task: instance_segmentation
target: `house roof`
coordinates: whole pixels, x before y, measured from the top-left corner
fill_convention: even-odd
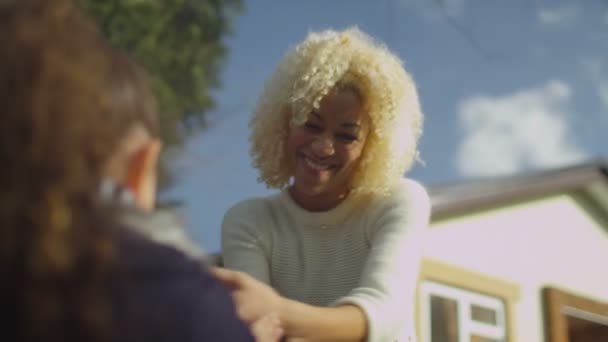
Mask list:
[[[594,199],[608,212],[608,162],[604,160],[599,160],[588,163],[557,169],[503,177],[495,177],[451,184],[428,186],[433,208],[433,218],[440,218],[466,212],[505,205],[514,202],[528,200],[566,192],[580,191],[588,193]]]

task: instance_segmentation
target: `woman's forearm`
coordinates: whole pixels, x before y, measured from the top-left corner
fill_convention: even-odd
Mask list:
[[[240,318],[248,322],[253,322],[267,314],[277,314],[286,336],[297,341],[361,341],[367,338],[368,332],[368,326],[366,316],[362,309],[354,305],[342,305],[335,307],[319,307],[306,304],[280,296],[274,289],[245,273],[219,268],[214,268],[213,273],[223,284],[232,290],[232,294],[239,313]]]
[[[363,341],[367,335],[367,324],[365,314],[359,307],[352,305],[344,305],[336,307],[319,307],[313,306],[292,300],[284,299],[282,311],[280,316],[286,336],[290,337],[289,341]]]

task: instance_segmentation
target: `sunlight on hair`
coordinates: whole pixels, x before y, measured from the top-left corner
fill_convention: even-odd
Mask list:
[[[361,95],[371,122],[371,129],[359,167],[353,181],[353,191],[371,193],[385,193],[411,166],[417,157],[417,143],[422,131],[423,118],[415,85],[411,77],[405,70],[399,58],[357,28],[349,28],[343,31],[330,30],[309,34],[307,38],[288,52],[267,82],[251,119],[251,153],[254,165],[260,172],[259,180],[272,188],[282,188],[287,186],[291,175],[285,156],[285,142],[291,125],[302,125],[312,109],[318,108],[323,97],[341,83],[355,88]]]

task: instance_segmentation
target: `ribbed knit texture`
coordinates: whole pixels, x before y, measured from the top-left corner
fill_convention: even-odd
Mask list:
[[[225,215],[222,230],[222,244],[225,267],[243,271],[272,286],[283,296],[312,305],[325,306],[344,304],[355,304],[365,312],[368,322],[368,341],[381,342],[413,339],[415,293],[420,257],[420,247],[424,228],[428,226],[430,207],[428,195],[422,186],[411,180],[404,179],[394,189],[390,196],[381,197],[377,195],[350,195],[334,209],[324,212],[309,212],[298,206],[286,191],[264,198],[249,199],[234,206]]]

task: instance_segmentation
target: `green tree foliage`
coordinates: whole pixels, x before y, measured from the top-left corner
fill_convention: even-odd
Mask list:
[[[139,64],[144,66],[148,72],[159,102],[161,117],[161,136],[168,147],[181,145],[185,137],[196,129],[205,127],[205,114],[215,106],[210,92],[220,86],[219,74],[227,51],[223,41],[224,37],[232,32],[231,22],[242,9],[242,0],[79,0],[84,8],[96,19],[102,31],[112,43],[128,51]]]

